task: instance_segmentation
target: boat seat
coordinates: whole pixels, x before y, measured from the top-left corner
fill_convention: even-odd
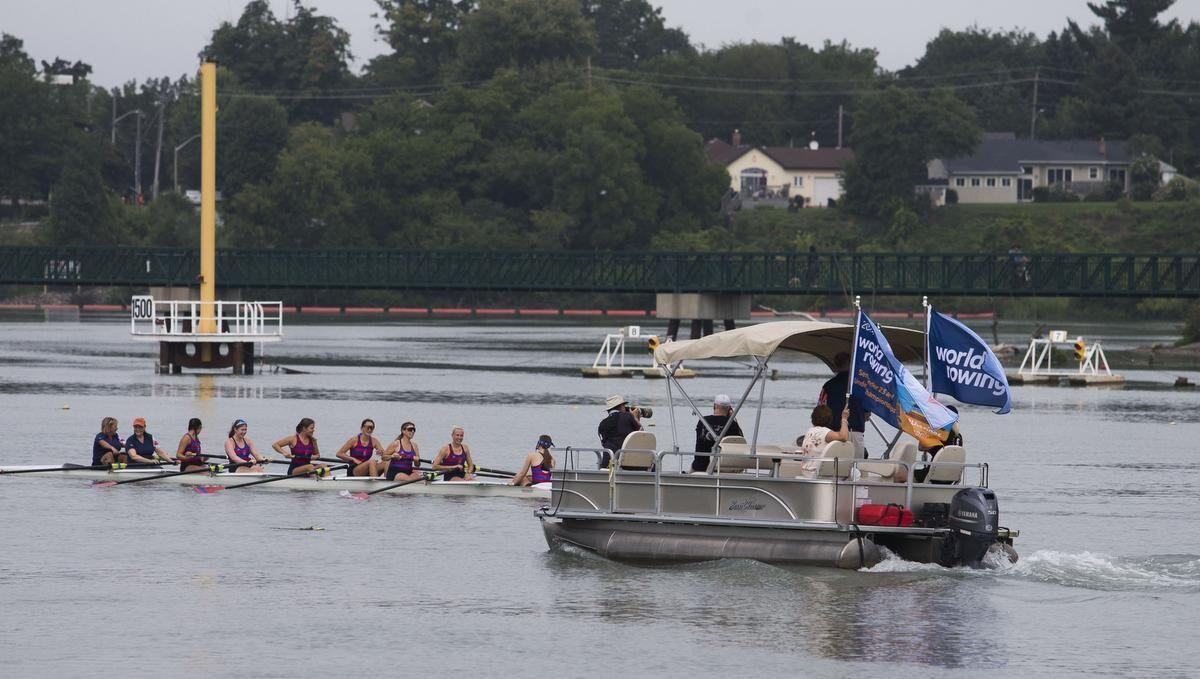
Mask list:
[[[743,444],[748,443],[744,436],[731,435],[723,437],[720,442],[721,445],[730,444]]]
[[[870,462],[860,463],[857,468],[864,474],[863,481],[890,482],[895,481],[897,470],[902,469],[902,465],[894,464],[889,461],[896,460],[911,464],[917,461],[920,452],[915,441],[907,441],[900,445],[889,460],[884,460],[877,462]]]
[[[851,442],[834,441],[825,445],[821,457],[831,459],[831,462],[821,462],[815,478],[844,478],[848,477],[853,466],[851,461],[857,458],[855,447]],[[778,475],[782,478],[814,478],[813,472],[805,469],[806,461],[796,460],[785,460],[780,462]]]
[[[652,470],[657,449],[656,438],[653,433],[642,431],[635,431],[627,435],[617,456],[617,465],[619,469],[631,471],[647,471]]]
[[[945,446],[937,452],[931,462],[929,471],[924,481],[925,483],[960,484],[962,479],[964,467],[958,465],[966,462],[965,449],[961,446]],[[958,463],[951,465],[938,463]]]
[[[714,456],[710,458],[708,473],[739,473],[747,469],[753,469],[756,463],[755,458],[750,455],[750,446],[743,437],[727,437],[721,441],[718,451],[721,457]],[[743,439],[739,442],[735,439]]]

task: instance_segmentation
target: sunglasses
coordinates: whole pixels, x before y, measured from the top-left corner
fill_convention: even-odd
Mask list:
[[[368,431],[371,431],[375,429],[375,427],[373,426],[366,426],[364,429]]]
[[[407,427],[402,429],[404,430],[402,431],[410,432],[414,432],[416,431],[415,427]]]

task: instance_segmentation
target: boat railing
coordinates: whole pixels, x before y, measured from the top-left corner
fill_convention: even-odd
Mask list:
[[[155,300],[150,296],[135,296],[131,301],[130,333],[136,337],[150,336],[154,338],[220,336],[252,337],[256,339],[278,339],[282,337],[283,306],[281,301],[220,301],[204,302],[196,300]],[[205,332],[204,327],[212,327],[211,331]]]
[[[721,457],[737,459],[739,471],[718,471],[700,474],[683,474],[672,471],[671,458],[696,455],[694,451],[661,450],[653,452],[653,466],[646,472],[620,468],[620,450],[609,470],[584,469],[580,464],[594,456],[599,462],[606,449],[564,448],[563,462],[552,490],[552,503],[557,509],[566,495],[579,498],[594,511],[628,513],[632,502],[638,511],[652,511],[656,514],[677,514],[678,503],[663,500],[671,491],[713,493],[710,515],[724,515],[722,499],[729,492],[750,493],[777,507],[780,515],[792,520],[812,520],[785,498],[796,496],[775,483],[810,484],[817,498],[828,492],[833,511],[821,510],[818,514],[832,518],[835,524],[852,524],[856,506],[868,500],[900,504],[918,514],[920,507],[914,507],[914,491],[927,499],[931,491],[959,489],[967,485],[988,486],[988,463],[967,463],[937,462],[938,466],[963,469],[957,484],[918,483],[914,471],[932,462],[877,459],[831,458],[798,454],[794,452],[744,453],[698,453],[714,457],[712,469],[719,470]],[[782,462],[817,462],[834,467],[836,473],[815,477],[781,475]],[[876,468],[882,464],[905,468],[905,481],[897,481],[860,468],[868,464]],[[967,469],[975,470],[971,484],[964,484]],[[623,493],[622,489],[634,492],[634,497]]]

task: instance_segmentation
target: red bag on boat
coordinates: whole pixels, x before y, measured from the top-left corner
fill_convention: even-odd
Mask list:
[[[864,504],[858,510],[858,523],[863,525],[894,526],[900,527],[913,525],[914,519],[911,511],[898,504]]]

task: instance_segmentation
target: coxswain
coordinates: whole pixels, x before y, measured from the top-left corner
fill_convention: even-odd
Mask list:
[[[244,419],[238,419],[233,422],[226,441],[224,445],[225,453],[230,462],[232,471],[239,473],[248,472],[263,472],[264,468],[260,466],[265,460],[255,450],[252,441],[246,437],[248,425]]]
[[[549,434],[542,434],[535,445],[535,450],[527,455],[521,468],[511,481],[509,485],[526,486],[551,482],[551,473],[555,463],[551,450],[554,444]]]
[[[385,465],[385,475],[388,481],[398,480],[402,481],[419,479],[423,475],[417,468],[420,462],[419,447],[413,439],[416,430],[414,422],[404,422],[401,428],[401,432],[394,441],[389,444],[383,455],[383,461]]]
[[[188,423],[188,431],[181,438],[177,448],[176,458],[179,463],[179,472],[190,471],[207,467],[203,456],[199,434],[202,428],[202,424],[200,418],[191,418]]]
[[[320,456],[315,433],[315,420],[306,417],[301,419],[295,429],[295,434],[282,438],[272,444],[272,449],[291,461],[288,470],[289,475],[305,475],[314,471],[319,475],[324,474],[328,466],[321,464],[315,464],[314,460]]]
[[[473,473],[474,465],[469,448],[463,441],[466,431],[460,426],[454,426],[451,433],[452,441],[441,448],[433,460],[431,465],[434,470],[443,472],[443,481],[458,481],[473,480]]]
[[[117,433],[118,421],[112,417],[106,417],[102,419],[99,433],[95,435],[93,445],[92,465],[96,466],[127,462],[127,454],[122,450],[123,444]]]
[[[162,450],[155,439],[146,429],[146,420],[140,416],[133,419],[134,434],[128,437],[125,442],[125,449],[130,458],[130,462],[149,464],[160,462],[174,462],[169,455]]]
[[[383,453],[383,446],[373,434],[375,427],[374,421],[370,419],[364,419],[360,425],[360,432],[346,441],[336,453],[336,457],[349,465],[349,476],[379,476],[380,473],[374,457],[376,452]]]

